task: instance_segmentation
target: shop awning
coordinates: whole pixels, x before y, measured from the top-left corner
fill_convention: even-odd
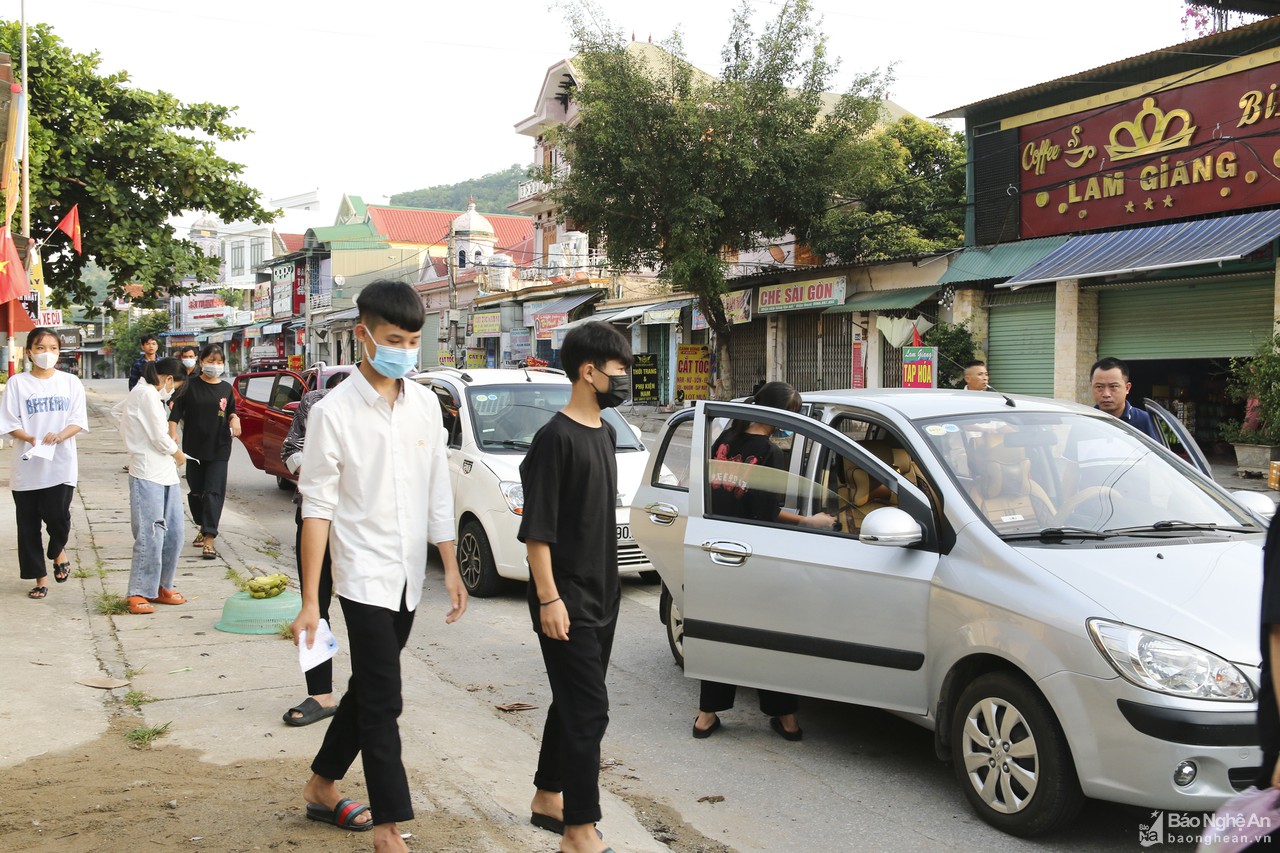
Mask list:
[[[1068,279],[1090,278],[1242,259],[1280,235],[1280,210],[1271,210],[1206,220],[1173,223],[1118,232],[1108,232],[1076,236],[1032,266],[998,286],[1019,287]]]
[[[591,292],[564,297],[543,307],[534,314],[535,317],[559,314],[567,314],[576,308],[598,296],[598,292]]]
[[[585,317],[551,328],[552,335],[551,340],[553,349],[561,349],[565,335],[572,329],[588,322],[601,321],[607,322],[613,320],[613,314],[606,312]]]
[[[352,308],[317,318],[313,318],[313,325],[328,325],[333,323],[357,319],[359,316],[359,308]]]
[[[264,335],[271,335],[278,334],[283,330],[284,324],[283,322],[276,322],[274,323],[270,323],[263,326],[261,334]]]
[[[939,280],[940,285],[1008,278],[1019,274],[1063,245],[1069,238],[1064,236],[1031,239],[990,246],[968,247],[953,259],[949,267]]]
[[[844,304],[827,308],[823,314],[858,312],[900,310],[913,308],[933,295],[940,289],[940,285],[932,285],[924,287],[904,288],[876,291],[866,291],[854,294]]]
[[[611,314],[605,318],[606,322],[627,322],[631,325],[645,314],[645,312],[655,307],[652,303],[647,305],[633,306]]]
[[[683,308],[691,304],[691,298],[664,302],[646,309],[643,313],[641,322],[646,325],[679,323],[680,313]]]

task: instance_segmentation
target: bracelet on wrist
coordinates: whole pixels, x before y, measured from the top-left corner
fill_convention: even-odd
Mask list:
[[[548,601],[544,602],[540,602],[540,607],[545,607],[562,600],[558,595],[557,597]]]

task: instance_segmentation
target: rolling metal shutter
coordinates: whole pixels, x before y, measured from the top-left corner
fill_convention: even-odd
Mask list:
[[[825,390],[850,388],[852,384],[852,333],[854,328],[853,313],[822,314],[822,384],[819,389]]]
[[[760,319],[751,323],[733,326],[728,346],[731,363],[731,393],[733,399],[750,395],[756,383],[764,380],[766,376],[767,356],[767,319]]]
[[[1251,355],[1272,333],[1274,309],[1274,281],[1270,275],[1227,280],[1167,283],[1131,288],[1099,288],[1098,354],[1102,356],[1133,360],[1172,358],[1214,358]]]
[[[799,391],[821,390],[820,358],[822,342],[820,328],[821,314],[813,312],[786,315],[785,319],[787,363],[786,380]]]
[[[993,295],[989,310],[987,360],[991,386],[1000,391],[1052,397],[1054,382],[1054,353],[1055,317],[1054,290],[1047,291]]]
[[[439,351],[442,345],[439,339],[439,324],[440,316],[439,312],[425,314],[419,361],[420,368],[434,367],[439,365]]]

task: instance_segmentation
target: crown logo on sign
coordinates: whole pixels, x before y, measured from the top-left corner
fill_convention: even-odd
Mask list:
[[[1145,98],[1142,109],[1131,122],[1120,122],[1113,127],[1110,134],[1110,144],[1105,147],[1112,160],[1116,161],[1175,149],[1188,145],[1197,128],[1192,122],[1190,114],[1184,108],[1166,112],[1158,108],[1154,98]],[[1148,123],[1153,125],[1151,132],[1147,132]],[[1127,139],[1122,143],[1122,134],[1127,135]],[[1176,127],[1177,134],[1170,132]]]

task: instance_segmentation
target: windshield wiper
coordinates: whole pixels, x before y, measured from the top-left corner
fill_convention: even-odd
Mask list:
[[[496,444],[505,448],[518,449],[529,449],[531,446],[531,442],[519,440],[508,439],[496,442],[488,442],[491,444]]]
[[[1201,530],[1237,533],[1247,533],[1258,532],[1258,528],[1233,525],[1224,525],[1208,522],[1190,522],[1178,520],[1161,520],[1148,525],[1138,525],[1129,527],[1109,529],[1105,532],[1116,534],[1122,534],[1138,532],[1172,532],[1194,530]]]
[[[1031,540],[1052,541],[1061,541],[1067,539],[1087,539],[1102,540],[1110,538],[1114,534],[1110,531],[1101,531],[1084,528],[1072,527],[1047,527],[1038,531],[1005,535],[1001,537],[1004,541],[1027,541]]]

